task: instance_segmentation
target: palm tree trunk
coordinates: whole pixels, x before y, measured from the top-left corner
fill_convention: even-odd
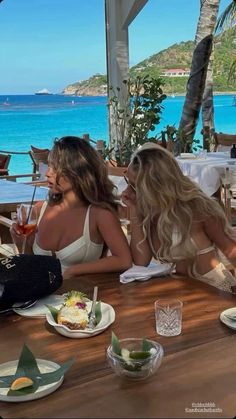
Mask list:
[[[213,93],[213,73],[214,51],[214,46],[213,46],[211,55],[209,61],[206,78],[205,87],[203,95],[202,104],[202,123],[203,145],[204,148],[210,149],[210,145],[213,140],[213,131],[215,127],[214,122],[214,116]],[[196,44],[207,35],[213,34],[216,25],[219,8],[219,0],[201,0],[201,4],[200,13],[195,39]]]
[[[208,35],[198,43],[193,53],[190,75],[187,85],[187,90],[179,128],[179,137],[182,143],[182,147],[183,151],[191,151],[191,148],[195,133],[201,107],[205,84],[209,60],[212,48],[213,35]]]
[[[191,148],[195,133],[201,107],[202,107],[203,134],[208,137],[214,125],[213,91],[213,77],[212,73],[213,55],[207,58],[208,62],[208,70],[201,73],[203,80],[198,80],[195,85],[191,82],[193,67],[195,72],[197,68],[201,68],[201,65],[197,63],[198,55],[194,54],[193,55],[194,64],[192,60],[192,66],[189,80],[187,86],[186,100],[184,106],[179,128],[183,143],[185,148]],[[196,47],[203,40],[213,33],[216,23],[219,5],[219,0],[201,0],[200,6],[200,13],[197,28],[195,39]],[[195,112],[191,112],[187,107],[192,106],[187,96],[191,87],[190,97],[198,98],[198,104],[195,104]],[[184,124],[186,124],[190,127],[191,125],[191,130],[185,128]],[[192,121],[186,119],[187,114]],[[200,88],[200,92],[193,92]]]
[[[214,133],[215,129],[214,118],[214,114],[213,91],[213,65],[214,43],[212,47],[212,52],[210,57],[207,72],[205,86],[202,102],[202,126],[203,144],[203,148],[209,151],[213,147],[211,146],[214,142]]]

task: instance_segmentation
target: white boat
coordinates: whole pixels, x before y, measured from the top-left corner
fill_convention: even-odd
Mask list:
[[[43,89],[42,89],[36,92],[35,94],[38,95],[52,95],[52,93],[48,91],[49,90],[45,88]]]
[[[9,98],[7,97],[5,101],[3,103],[4,106],[10,106]]]

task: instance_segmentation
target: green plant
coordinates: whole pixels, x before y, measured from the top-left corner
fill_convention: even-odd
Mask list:
[[[177,156],[178,155],[182,152],[191,152],[196,151],[200,148],[203,148],[200,144],[200,140],[194,139],[185,135],[184,132],[174,126],[170,125],[167,125],[164,130],[161,131],[161,135],[162,143],[165,144],[167,149]]]
[[[192,138],[191,135],[187,136],[181,129],[178,129],[176,133],[176,140],[175,140],[178,145],[178,149],[176,154],[178,154],[181,152],[196,152],[199,148],[203,148],[202,147],[200,144],[200,140]]]
[[[108,104],[112,126],[110,144],[105,150],[105,157],[108,158],[114,157],[118,166],[127,165],[133,152],[138,146],[143,144],[147,141],[156,141],[158,136],[149,136],[150,132],[155,131],[155,127],[160,121],[160,115],[163,108],[161,104],[166,97],[162,89],[163,82],[161,78],[154,78],[147,75],[142,77],[140,76],[123,81],[125,89],[110,87],[112,94]],[[125,90],[125,94],[121,93]]]

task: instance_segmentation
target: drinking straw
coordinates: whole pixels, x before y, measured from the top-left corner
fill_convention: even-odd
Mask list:
[[[36,186],[35,184],[34,189],[31,201],[29,210],[26,221],[26,224],[28,224],[29,219],[31,212],[33,204],[36,191]]]
[[[36,189],[36,185],[35,185],[31,201],[29,210],[26,221],[26,224],[28,224],[29,219],[31,212],[34,200]],[[25,234],[23,241],[22,248],[22,253],[25,254],[25,250],[27,237]]]

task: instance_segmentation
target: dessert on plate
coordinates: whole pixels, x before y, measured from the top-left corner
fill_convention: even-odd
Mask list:
[[[87,327],[89,320],[89,313],[87,309],[86,300],[86,295],[78,291],[71,291],[66,294],[65,301],[61,308],[59,310],[57,318],[57,323],[66,326],[72,330],[83,330]]]

